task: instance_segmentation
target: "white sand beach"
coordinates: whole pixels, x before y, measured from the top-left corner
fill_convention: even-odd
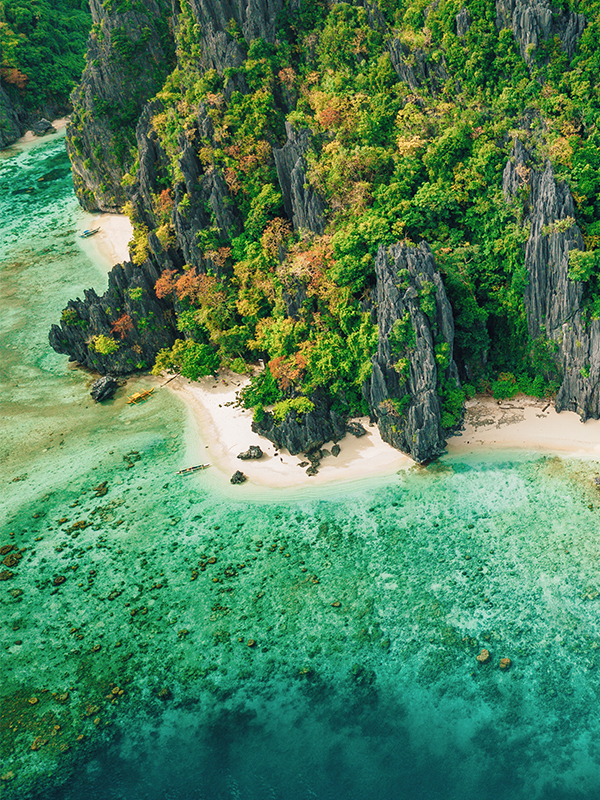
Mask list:
[[[129,253],[129,243],[133,237],[133,229],[130,219],[124,214],[102,213],[97,215],[87,214],[85,223],[88,229],[100,228],[98,233],[87,239],[80,239],[78,243],[85,252],[95,252],[112,267],[116,264],[130,260]]]
[[[168,384],[191,408],[196,418],[205,453],[204,461],[229,477],[239,468],[247,477],[250,484],[273,487],[296,487],[385,475],[414,466],[414,461],[382,441],[376,426],[370,426],[367,417],[360,420],[368,434],[358,439],[349,434],[339,442],[341,450],[339,456],[328,455],[322,461],[317,475],[310,478],[298,464],[304,460],[302,455],[292,456],[284,449],[279,451],[268,441],[251,431],[252,411],[235,407],[236,393],[249,379],[229,372],[222,372],[218,380],[208,377],[194,383],[179,377]],[[447,452],[449,457],[468,455],[491,450],[524,450],[534,453],[554,453],[568,457],[600,458],[600,421],[592,420],[582,423],[577,414],[570,412],[557,413],[548,401],[521,396],[509,401],[500,402],[490,397],[480,396],[467,402],[464,431],[448,439]],[[252,444],[259,445],[265,454],[259,461],[242,461],[236,457]],[[330,451],[333,443],[329,442],[323,447]]]
[[[218,381],[208,377],[194,383],[179,377],[168,384],[193,410],[204,445],[205,461],[229,477],[237,470],[241,470],[251,483],[272,487],[293,487],[359,479],[365,477],[388,474],[414,466],[414,461],[382,441],[376,426],[369,426],[368,418],[359,419],[367,431],[367,435],[357,438],[349,434],[339,443],[341,450],[338,456],[329,455],[322,459],[317,476],[306,476],[306,468],[298,465],[305,460],[302,455],[292,456],[284,449],[279,451],[271,442],[251,431],[252,411],[235,407],[236,394],[249,378],[228,372],[221,372]],[[236,457],[252,444],[260,446],[264,454],[260,460],[241,460]],[[333,441],[322,446],[331,452]]]
[[[467,402],[464,429],[460,434],[449,439],[447,449],[450,456],[472,453],[482,449],[521,449],[543,453],[554,453],[564,456],[584,458],[600,458],[600,420],[590,420],[582,423],[577,413],[566,411],[557,414],[551,401],[520,395],[511,400],[499,401],[491,397],[479,396]]]

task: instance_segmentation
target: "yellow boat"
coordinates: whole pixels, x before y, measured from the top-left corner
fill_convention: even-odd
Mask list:
[[[146,400],[154,391],[154,387],[152,389],[134,393],[127,398],[127,404],[138,404],[136,403]]]

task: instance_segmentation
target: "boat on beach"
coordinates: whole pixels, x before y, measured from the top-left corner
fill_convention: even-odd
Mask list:
[[[87,229],[83,231],[80,235],[80,238],[88,238],[100,231],[100,227],[93,229]]]
[[[154,387],[153,389],[137,392],[127,397],[127,404],[136,404],[143,401],[147,399],[151,396],[154,391]]]
[[[174,474],[180,475],[184,475],[191,474],[197,471],[203,470],[209,467],[211,464],[201,464],[181,469]]]

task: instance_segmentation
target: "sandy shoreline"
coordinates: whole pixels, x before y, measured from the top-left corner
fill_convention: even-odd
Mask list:
[[[100,228],[99,232],[90,238],[77,240],[81,248],[89,255],[96,253],[112,268],[115,264],[130,260],[129,253],[129,243],[133,237],[133,227],[127,215],[108,213],[95,214],[86,214],[85,226],[89,229]]]
[[[521,395],[511,400],[500,402],[490,397],[479,396],[467,402],[464,429],[460,434],[449,439],[447,448],[449,456],[470,454],[486,449],[528,450],[541,453],[554,453],[564,456],[584,458],[600,458],[600,420],[589,420],[582,423],[577,413],[566,411],[557,414],[551,402]]]
[[[337,481],[345,481],[392,473],[415,465],[413,460],[383,442],[376,426],[369,426],[367,417],[360,419],[368,434],[359,438],[349,434],[339,442],[341,452],[337,457],[329,455],[322,459],[317,475],[309,477],[299,463],[305,461],[302,455],[292,456],[285,450],[277,450],[272,443],[251,431],[252,411],[235,407],[236,393],[249,379],[229,372],[222,372],[218,380],[206,377],[197,382],[191,382],[179,377],[168,384],[191,408],[196,419],[203,444],[203,461],[229,477],[239,469],[248,477],[248,483],[279,488],[317,485]],[[242,461],[236,456],[253,444],[259,445],[265,455],[259,460]],[[330,451],[334,442],[324,443],[324,448]]]
[[[236,393],[248,379],[225,371],[217,380],[205,378],[197,382],[191,382],[179,377],[169,383],[169,387],[183,399],[193,412],[202,442],[200,459],[229,478],[238,468],[247,476],[249,484],[280,488],[318,485],[335,481],[341,482],[391,474],[414,466],[414,461],[382,441],[376,426],[369,426],[367,418],[360,419],[368,434],[358,439],[349,434],[339,442],[341,451],[338,457],[326,456],[322,461],[317,475],[309,477],[299,463],[304,460],[301,455],[292,456],[285,450],[278,451],[271,443],[251,431],[252,411],[235,408]],[[547,401],[522,396],[501,403],[489,397],[477,397],[467,403],[464,431],[448,439],[447,458],[460,457],[493,450],[526,451],[584,458],[600,458],[600,421],[590,420],[583,424],[575,413],[563,412],[559,415]],[[256,461],[242,461],[236,456],[252,444],[258,444],[266,455]],[[333,443],[329,442],[323,447],[330,451]]]
[[[82,210],[81,215],[82,230],[100,228],[99,232],[88,239],[78,239],[78,244],[85,253],[94,260],[96,256],[110,268],[116,264],[129,260],[129,243],[133,237],[133,228],[129,218],[125,215],[113,213],[89,213]],[[24,151],[29,150],[42,143],[49,138],[56,136],[63,138],[66,132],[66,128],[70,120],[67,117],[51,121],[56,131],[41,137],[34,135],[32,131],[28,131],[11,146]]]

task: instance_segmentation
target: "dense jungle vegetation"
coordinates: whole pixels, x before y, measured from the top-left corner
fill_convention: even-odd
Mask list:
[[[84,65],[84,55],[91,19],[87,0],[0,0],[0,77],[3,87],[16,104],[30,111],[38,110],[50,105],[64,108],[68,106],[69,95],[81,76]]]
[[[199,44],[193,19],[184,1],[178,27],[178,64],[159,95],[163,110],[152,121],[171,160],[155,208],[159,236],[168,244],[174,192],[181,179],[177,158],[179,135],[194,125],[200,103],[207,108],[215,133],[199,149],[203,163],[221,170],[244,221],[243,233],[228,239],[214,227],[200,233],[198,245],[216,266],[207,274],[164,275],[156,290],[177,297],[180,329],[187,338],[159,356],[155,370],[174,366],[190,377],[209,373],[218,361],[239,370],[258,353],[267,355],[269,370],[246,394],[252,406],[283,399],[283,395],[304,397],[323,386],[353,408],[361,408],[360,388],[369,371],[377,334],[369,312],[377,248],[401,240],[430,243],[455,312],[457,361],[467,393],[492,386],[497,397],[521,391],[541,395],[557,387],[550,342],[528,338],[524,305],[524,248],[529,228],[522,224],[526,191],[510,205],[501,194],[502,173],[515,136],[526,139],[541,167],[547,158],[572,189],[590,257],[574,276],[589,282],[591,315],[600,315],[597,270],[600,236],[600,133],[598,129],[599,3],[587,0],[575,4],[589,22],[570,65],[557,37],[541,45],[526,64],[510,29],[497,30],[495,4],[490,0],[469,0],[470,28],[459,38],[455,21],[463,0],[442,0],[438,3],[379,0],[386,27],[373,22],[364,7],[307,0],[299,13],[282,15],[276,47],[258,40],[249,44],[244,65],[223,75],[199,72]],[[285,217],[271,150],[285,141],[284,121],[313,132],[308,179],[328,204],[328,225],[323,235],[298,235]],[[412,89],[393,70],[387,44],[394,37],[411,57],[419,85]],[[305,298],[296,316],[287,316],[284,295],[301,287]],[[235,72],[242,73],[250,90],[245,94],[227,87]],[[137,226],[137,258],[143,258],[146,229]]]
[[[155,287],[158,297],[172,299],[181,337],[172,349],[160,351],[153,371],[176,369],[192,379],[225,366],[241,372],[261,357],[269,367],[251,382],[244,401],[258,410],[276,402],[279,418],[288,410],[308,411],[316,393],[325,392],[346,413],[366,410],[361,390],[370,372],[378,336],[374,310],[375,257],[381,245],[427,242],[432,249],[453,308],[456,333],[454,354],[463,388],[439,384],[445,428],[457,422],[465,394],[491,389],[498,398],[522,391],[544,397],[560,385],[555,341],[528,335],[524,293],[527,280],[524,253],[529,234],[527,174],[513,201],[502,195],[502,174],[516,137],[524,142],[532,159],[525,173],[551,162],[558,179],[567,181],[575,202],[575,221],[583,231],[586,250],[572,253],[571,278],[584,284],[588,319],[600,318],[600,133],[599,128],[600,0],[552,0],[551,12],[559,23],[569,9],[586,16],[586,26],[571,58],[556,35],[521,53],[511,27],[498,26],[495,0],[375,0],[359,4],[312,0],[290,3],[280,15],[275,43],[246,39],[233,19],[226,35],[243,49],[242,63],[221,73],[207,68],[204,37],[188,0],[179,0],[168,28],[176,41],[176,65],[152,103],[151,125],[163,154],[152,199],[139,190],[141,169],[134,147],[118,154],[124,186],[131,199],[124,209],[134,221],[133,261],[141,265],[157,245],[182,253],[177,224],[198,219],[180,164],[184,142],[191,143],[204,175],[221,175],[230,194],[223,201],[238,223],[223,227],[207,199],[202,210],[212,222],[196,227],[197,266],[165,271]],[[305,181],[325,203],[324,228],[318,233],[294,228],[285,210],[273,153],[286,142],[286,123],[309,134]],[[121,28],[112,33],[113,60],[134,74],[144,39]],[[102,347],[116,351],[125,335],[149,323],[122,313]],[[399,319],[394,332],[398,373],[406,370],[413,332]],[[425,289],[419,294],[420,309],[431,317],[436,302]],[[438,366],[449,366],[447,344],[435,349]],[[81,14],[74,0],[62,0],[61,13]],[[119,0],[117,11],[134,9],[138,0]],[[106,103],[95,111],[110,118],[113,107]],[[133,123],[126,138],[133,143]]]

